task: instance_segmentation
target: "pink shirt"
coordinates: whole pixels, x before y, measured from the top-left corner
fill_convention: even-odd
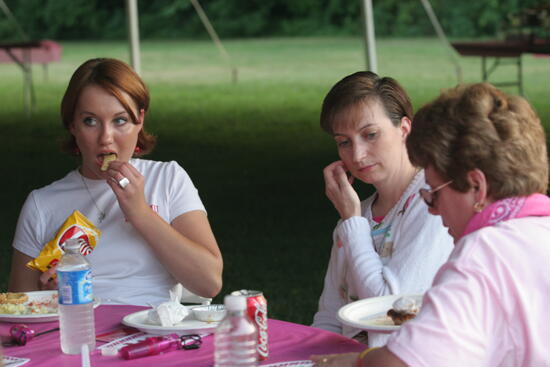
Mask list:
[[[386,346],[409,366],[550,366],[550,270],[550,217],[528,217],[502,222],[494,226],[484,227],[461,238],[447,262],[441,267],[434,280],[433,286],[425,295],[421,312],[416,318],[403,326],[400,331],[392,335]]]

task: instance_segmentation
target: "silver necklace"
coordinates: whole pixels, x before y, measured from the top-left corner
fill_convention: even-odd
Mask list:
[[[99,212],[98,220],[100,224],[105,219],[106,215],[105,211],[101,210],[98,205],[96,201],[88,187],[81,173],[80,176],[80,177],[87,191],[95,206]]]

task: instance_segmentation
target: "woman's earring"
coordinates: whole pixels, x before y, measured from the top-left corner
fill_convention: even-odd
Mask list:
[[[134,150],[134,154],[140,154],[142,150],[141,149],[139,146],[136,146]]]
[[[484,209],[485,205],[483,202],[475,202],[473,206],[474,211],[478,213],[480,212]]]

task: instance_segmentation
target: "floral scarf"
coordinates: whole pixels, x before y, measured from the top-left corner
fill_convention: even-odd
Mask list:
[[[520,218],[532,216],[550,216],[550,197],[539,193],[524,197],[514,197],[502,199],[491,204],[479,213],[476,213],[469,221],[462,236],[464,236],[486,226],[491,226],[501,222],[516,218]]]

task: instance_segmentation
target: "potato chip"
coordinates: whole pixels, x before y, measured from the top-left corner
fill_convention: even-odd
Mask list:
[[[111,162],[117,159],[117,155],[116,153],[112,153],[105,156],[104,157],[102,165],[100,169],[102,170],[100,171],[107,171],[107,170],[109,167],[110,162]]]

